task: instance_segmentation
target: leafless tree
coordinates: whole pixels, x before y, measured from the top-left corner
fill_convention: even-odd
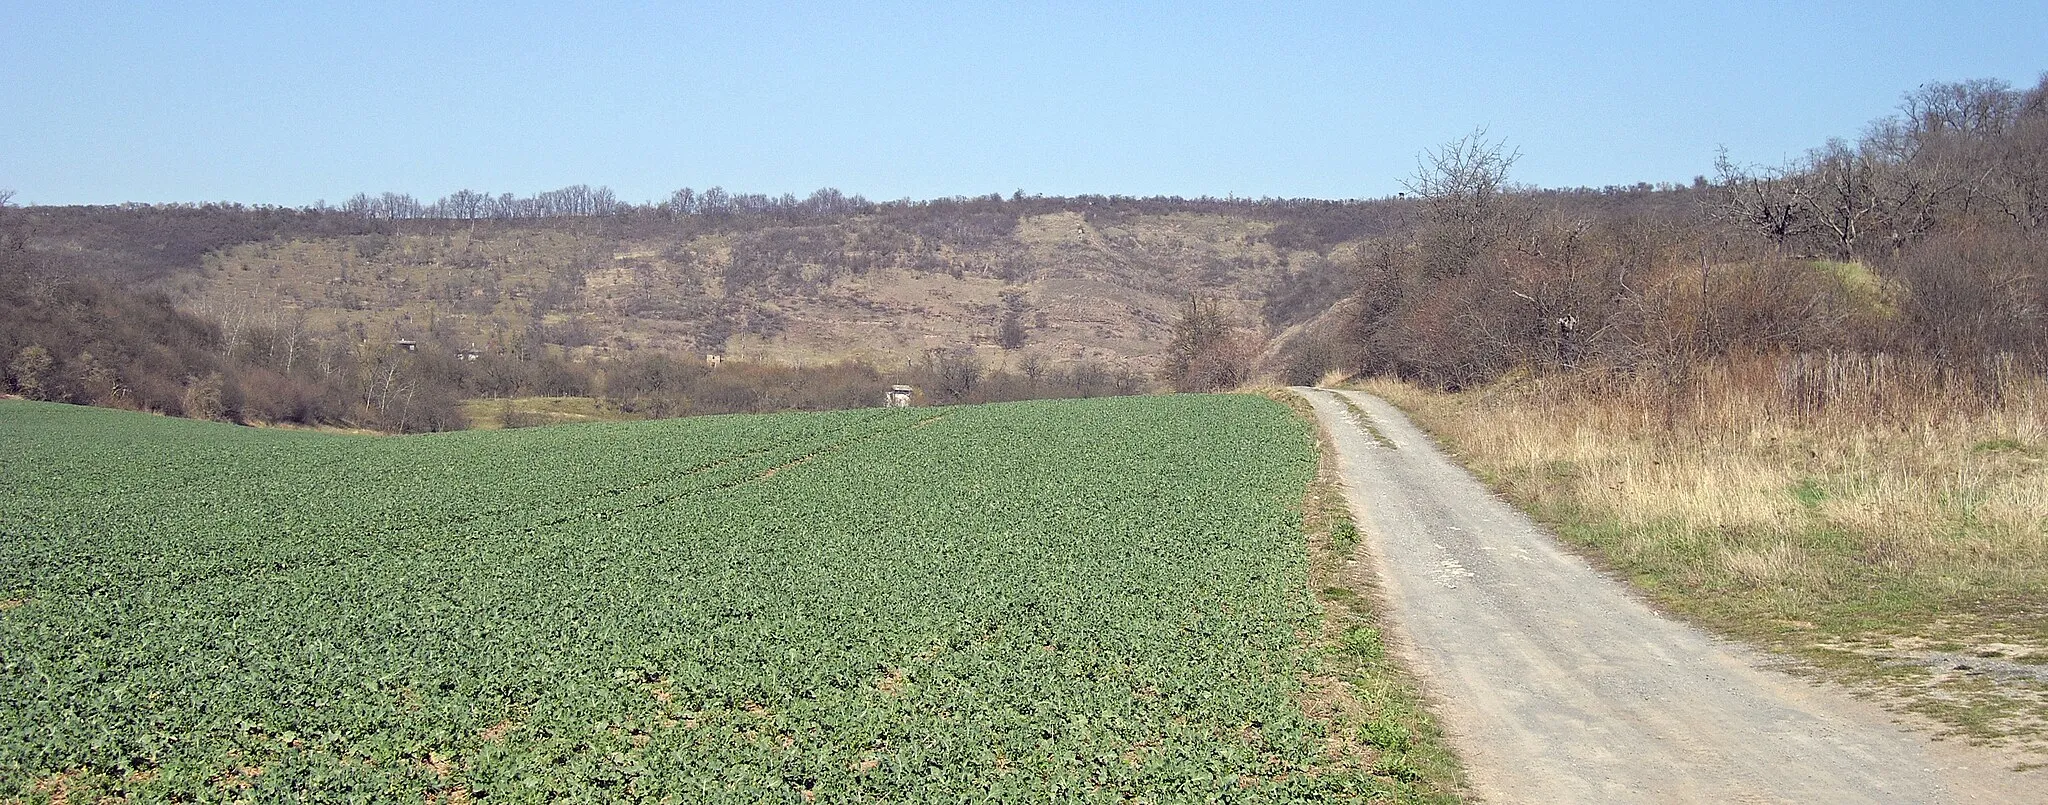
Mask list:
[[[1986,183],[1987,196],[2000,212],[2025,230],[2034,230],[2048,223],[2048,73],[2044,75],[2035,87],[2018,95],[2014,120],[1996,147],[1991,173]]]
[[[1168,347],[1166,377],[1178,391],[1212,391],[1234,387],[1248,380],[1257,354],[1256,344],[1246,333],[1240,333],[1220,300],[1198,294],[1191,295],[1173,325],[1173,338]]]
[[[1509,170],[1520,157],[1520,151],[1509,149],[1502,140],[1488,141],[1484,128],[1420,154],[1415,175],[1401,182],[1408,192],[1422,201],[1427,227],[1422,241],[1424,273],[1432,277],[1459,274],[1503,240],[1512,238],[1527,216],[1513,204],[1508,185]]]
[[[1716,180],[1712,192],[1705,200],[1709,217],[1761,235],[1777,251],[1782,253],[1815,229],[1805,201],[1796,189],[1787,169],[1769,169],[1734,164],[1724,147],[1716,158]]]
[[[2012,90],[2006,82],[1994,79],[1978,79],[1969,81],[1931,83],[1907,94],[1900,110],[1916,129],[1928,133],[1955,132],[1972,135],[1993,135],[2001,132],[2015,120],[2023,102],[2022,96]]]
[[[959,347],[930,350],[926,356],[926,369],[939,385],[938,391],[943,399],[954,402],[965,400],[984,376],[986,367],[982,360],[971,348]]]
[[[486,206],[491,199],[488,195],[469,190],[463,189],[443,198],[433,206],[434,213],[439,217],[461,220],[470,220],[485,217]]]
[[[1835,260],[1855,260],[1858,245],[1878,216],[1880,203],[1873,186],[1876,175],[1884,168],[1868,152],[1857,150],[1841,139],[1833,139],[1821,148],[1809,153],[1804,170],[1795,174],[1791,184],[1795,198],[1806,207],[1817,240]]]
[[[717,216],[730,215],[734,210],[731,195],[720,186],[713,186],[702,193],[699,199],[699,208],[703,214]]]
[[[1941,220],[1944,209],[1957,204],[1967,207],[1988,172],[1973,170],[1966,158],[1950,149],[1930,144],[1897,118],[1887,118],[1872,125],[1859,145],[1861,156],[1872,165],[1868,180],[1875,221],[1886,246],[1895,254],[1913,241],[1926,237]]]
[[[673,192],[664,206],[666,213],[671,221],[685,216],[694,215],[700,212],[697,194],[690,187],[683,187]]]

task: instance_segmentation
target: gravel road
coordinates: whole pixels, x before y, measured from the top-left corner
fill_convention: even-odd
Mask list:
[[[1484,801],[1504,803],[1713,802],[1887,803],[2048,801],[2048,784],[2039,773],[2015,773],[2005,756],[1908,731],[1874,705],[1767,667],[1768,658],[1657,614],[1618,582],[1595,571],[1453,463],[1396,409],[1369,394],[1302,389],[1336,446],[1348,499],[1366,537],[1358,567],[1376,571],[1387,602],[1395,647],[1416,668],[1469,771],[1474,794]],[[1335,395],[1349,394],[1391,446],[1374,439]]]

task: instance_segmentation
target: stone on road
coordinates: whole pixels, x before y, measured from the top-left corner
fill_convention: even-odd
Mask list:
[[[1468,769],[1474,793],[1485,801],[1525,803],[1676,802],[1922,803],[1947,802],[2048,802],[2039,775],[2014,774],[1992,753],[1935,742],[1895,724],[1876,706],[1766,667],[1763,656],[1657,614],[1619,582],[1602,575],[1448,459],[1395,408],[1368,394],[1302,388],[1335,447],[1346,491],[1389,606],[1396,648],[1415,666]],[[1385,443],[1366,432],[1338,394],[1362,408]]]

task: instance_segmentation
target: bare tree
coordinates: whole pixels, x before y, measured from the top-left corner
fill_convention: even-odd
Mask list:
[[[947,349],[933,349],[926,354],[927,369],[939,385],[938,391],[948,400],[957,402],[965,400],[985,374],[985,366],[982,360],[971,348],[958,347]]]
[[[2044,74],[2037,86],[2019,95],[2014,120],[1996,151],[1986,190],[1997,210],[2024,229],[2031,230],[2048,224],[2048,74]]]
[[[1173,338],[1168,348],[1167,378],[1179,392],[1212,391],[1234,387],[1248,379],[1257,353],[1255,346],[1247,336],[1239,333],[1221,301],[1198,294],[1190,296],[1180,315],[1173,324]]]
[[[2015,120],[2024,99],[2005,82],[1997,79],[1978,79],[1969,81],[1931,83],[1907,94],[1900,110],[1917,130],[1930,133],[1955,132],[1976,135],[1989,135],[2001,132]]]
[[[8,372],[15,390],[23,396],[32,399],[44,399],[46,394],[45,383],[54,364],[54,360],[46,348],[32,343],[18,352],[8,366]]]
[[[1511,238],[1524,217],[1509,197],[1508,173],[1521,154],[1508,148],[1503,140],[1487,141],[1485,129],[1481,128],[1419,156],[1416,174],[1402,182],[1407,191],[1421,200],[1427,225],[1423,238],[1423,271],[1430,277],[1464,273],[1474,261],[1484,255],[1504,239]]]
[[[1808,153],[1803,160],[1779,169],[1740,168],[1730,163],[1724,151],[1717,161],[1718,182],[1707,203],[1709,216],[1763,236],[1778,252],[1848,261],[1857,259],[1869,245],[1879,242],[1894,252],[1927,235],[1940,220],[1943,207],[1968,192],[1970,174],[1948,153],[1927,147],[1897,120],[1879,122],[1855,146],[1838,138]]]
[[[700,211],[697,194],[690,187],[683,187],[673,192],[664,206],[667,216],[672,220],[691,215],[695,215]]]
[[[1789,170],[1736,165],[1723,147],[1716,157],[1717,180],[1706,202],[1709,217],[1761,235],[1780,254],[1814,229],[1809,210],[1789,178]]]
[[[490,199],[488,195],[469,190],[463,189],[444,198],[433,205],[439,216],[459,220],[471,220],[485,216],[485,208]]]
[[[1858,245],[1878,216],[1880,203],[1872,184],[1881,167],[1867,152],[1853,148],[1840,139],[1835,139],[1809,154],[1805,170],[1795,175],[1793,186],[1795,196],[1807,207],[1817,239],[1834,259],[1848,261],[1856,259]]]
[[[1877,233],[1893,254],[1928,235],[1942,219],[1943,209],[1958,204],[1966,209],[1989,173],[1971,169],[1968,156],[1919,136],[1898,118],[1887,118],[1872,125],[1859,145],[1861,156],[1871,165],[1868,180]]]
[[[281,309],[274,308],[272,312],[270,351],[270,361],[283,374],[290,375],[307,338],[308,320],[303,310],[294,310],[288,315]]]
[[[713,186],[702,193],[698,200],[698,208],[703,214],[715,216],[729,215],[735,211],[731,195],[720,186]]]

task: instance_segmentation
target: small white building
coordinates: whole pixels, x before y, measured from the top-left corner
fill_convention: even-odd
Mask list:
[[[906,408],[911,406],[914,390],[911,386],[898,384],[891,387],[885,394],[885,406],[893,408]]]

